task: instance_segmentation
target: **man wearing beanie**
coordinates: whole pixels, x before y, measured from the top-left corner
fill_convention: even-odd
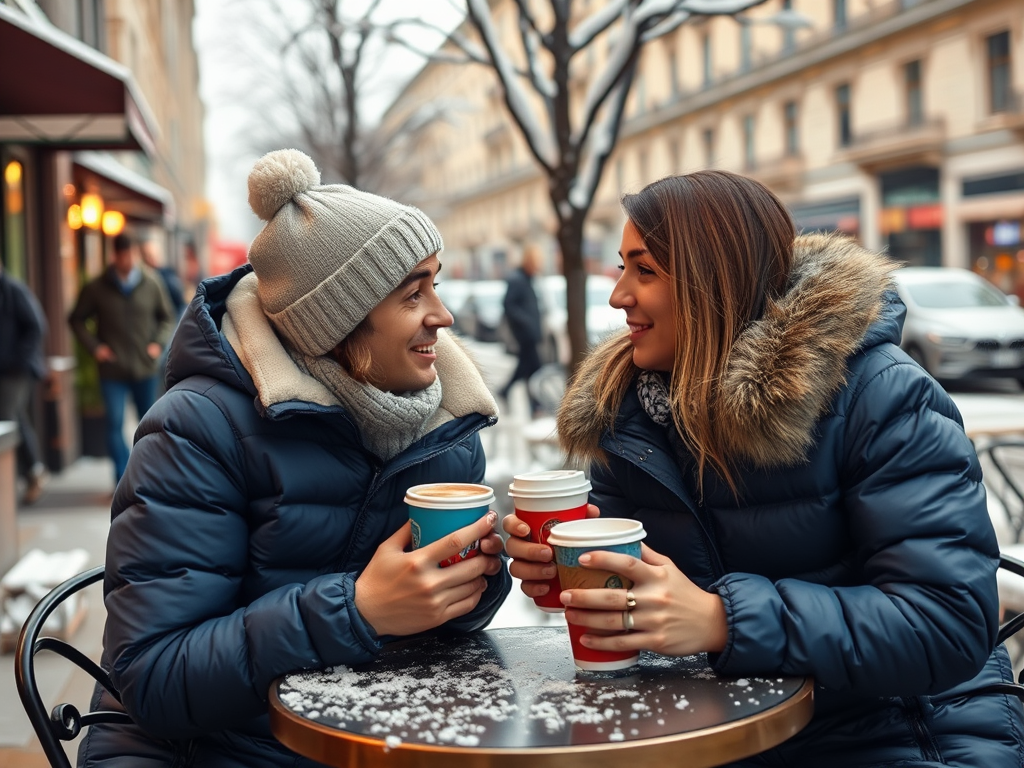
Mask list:
[[[464,542],[480,539],[480,555],[439,570],[437,564],[462,548],[443,540],[413,551],[403,492],[412,485],[430,482],[482,482],[485,462],[478,432],[496,422],[497,408],[476,367],[446,329],[453,319],[434,291],[442,242],[435,225],[419,210],[342,185],[322,185],[312,160],[296,150],[281,150],[262,157],[249,176],[249,205],[267,223],[249,248],[249,265],[201,284],[172,341],[167,364],[169,391],[144,418],[122,482],[114,496],[106,562],[105,597],[107,616],[102,660],[136,725],[94,725],[80,747],[79,766],[107,766],[108,756],[135,757],[137,765],[188,763],[220,766],[314,766],[276,741],[268,730],[267,697],[271,680],[294,670],[363,663],[377,655],[386,640],[439,627],[469,632],[486,626],[510,589],[493,512],[458,533]],[[110,696],[97,692],[102,708],[119,708]]]

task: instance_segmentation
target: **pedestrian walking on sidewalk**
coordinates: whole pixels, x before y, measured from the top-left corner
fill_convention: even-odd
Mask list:
[[[41,495],[48,476],[30,414],[32,394],[37,382],[45,376],[47,371],[44,356],[44,340],[46,332],[46,319],[39,302],[25,284],[6,273],[0,263],[0,421],[13,421],[17,423],[21,439],[17,451],[17,467],[19,476],[26,481],[21,503],[32,505]]]
[[[404,495],[407,487],[428,482],[482,482],[485,460],[478,432],[496,422],[497,407],[471,358],[446,330],[454,321],[434,290],[442,242],[438,229],[420,210],[340,184],[321,185],[313,161],[297,150],[280,150],[260,159],[249,176],[249,205],[266,223],[249,248],[249,264],[201,283],[171,342],[166,393],[145,416],[123,480],[114,495],[105,567],[106,622],[102,660],[137,726],[93,725],[79,752],[82,768],[142,763],[162,752],[166,765],[313,767],[273,738],[268,726],[268,692],[272,680],[294,670],[365,663],[378,655],[384,641],[444,626],[449,631],[469,632],[486,627],[511,587],[492,511],[447,539],[414,550]],[[481,554],[440,569],[437,565],[479,539]],[[95,702],[102,710],[121,707],[105,694]]]
[[[500,391],[500,395],[507,404],[511,389],[518,381],[522,381],[526,387],[533,417],[541,416],[541,404],[529,388],[529,378],[541,368],[539,345],[542,339],[542,319],[539,300],[533,281],[540,268],[540,252],[535,246],[529,246],[524,251],[521,264],[507,277],[507,288],[504,300],[504,310],[505,318],[517,346],[517,364],[510,378]]]
[[[619,254],[622,272],[609,303],[625,312],[630,333],[611,338],[590,354],[570,384],[558,414],[558,438],[570,461],[590,463],[593,502],[603,516],[638,518],[649,535],[638,559],[610,552],[589,552],[585,566],[630,576],[632,589],[568,589],[559,595],[569,622],[587,627],[581,641],[589,648],[683,656],[705,653],[715,671],[726,678],[808,676],[816,683],[814,717],[805,728],[769,752],[733,765],[856,768],[864,766],[1018,768],[1024,763],[1024,715],[1019,698],[1000,686],[1014,681],[1006,648],[997,641],[1000,611],[996,577],[1000,551],[986,505],[981,468],[956,407],[943,388],[899,348],[905,311],[889,276],[897,264],[839,234],[796,235],[786,207],[759,182],[722,171],[702,171],[659,180],[622,200],[626,215]],[[512,574],[523,579],[526,595],[543,595],[550,549],[527,543],[523,523],[511,515],[505,519]]]
[[[124,412],[127,399],[130,394],[140,421],[156,399],[159,360],[174,328],[174,317],[170,301],[159,277],[139,265],[138,246],[126,233],[114,237],[112,262],[103,273],[84,286],[69,317],[69,323],[79,341],[92,355],[98,363],[100,387],[105,409],[105,428],[107,449],[114,464],[115,484],[120,481],[128,461],[129,448],[124,438]],[[95,322],[94,331],[88,326]]]

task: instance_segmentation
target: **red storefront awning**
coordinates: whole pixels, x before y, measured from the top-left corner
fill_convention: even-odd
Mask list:
[[[60,149],[131,149],[154,154],[153,119],[127,68],[45,21],[36,21],[0,3],[0,117],[0,143],[38,143]]]

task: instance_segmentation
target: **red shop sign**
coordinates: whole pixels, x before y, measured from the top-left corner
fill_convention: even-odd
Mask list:
[[[910,229],[937,229],[941,227],[943,220],[943,208],[941,203],[913,207],[908,210],[907,215],[907,224]]]

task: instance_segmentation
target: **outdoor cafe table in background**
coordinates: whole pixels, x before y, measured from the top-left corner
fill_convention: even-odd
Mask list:
[[[951,393],[950,395],[961,414],[967,436],[973,440],[983,437],[993,437],[1017,434],[1024,435],[1024,398],[1018,395],[1005,395],[966,393]]]
[[[721,678],[712,673],[704,656],[677,658],[644,652],[637,667],[617,673],[577,673],[571,660],[566,627],[524,627],[404,640],[387,646],[376,660],[363,665],[287,675],[271,684],[270,721],[275,736],[293,751],[331,766],[406,768],[611,768],[615,766],[683,765],[693,768],[721,765],[766,750],[793,736],[809,722],[813,713],[813,682],[806,678]]]

